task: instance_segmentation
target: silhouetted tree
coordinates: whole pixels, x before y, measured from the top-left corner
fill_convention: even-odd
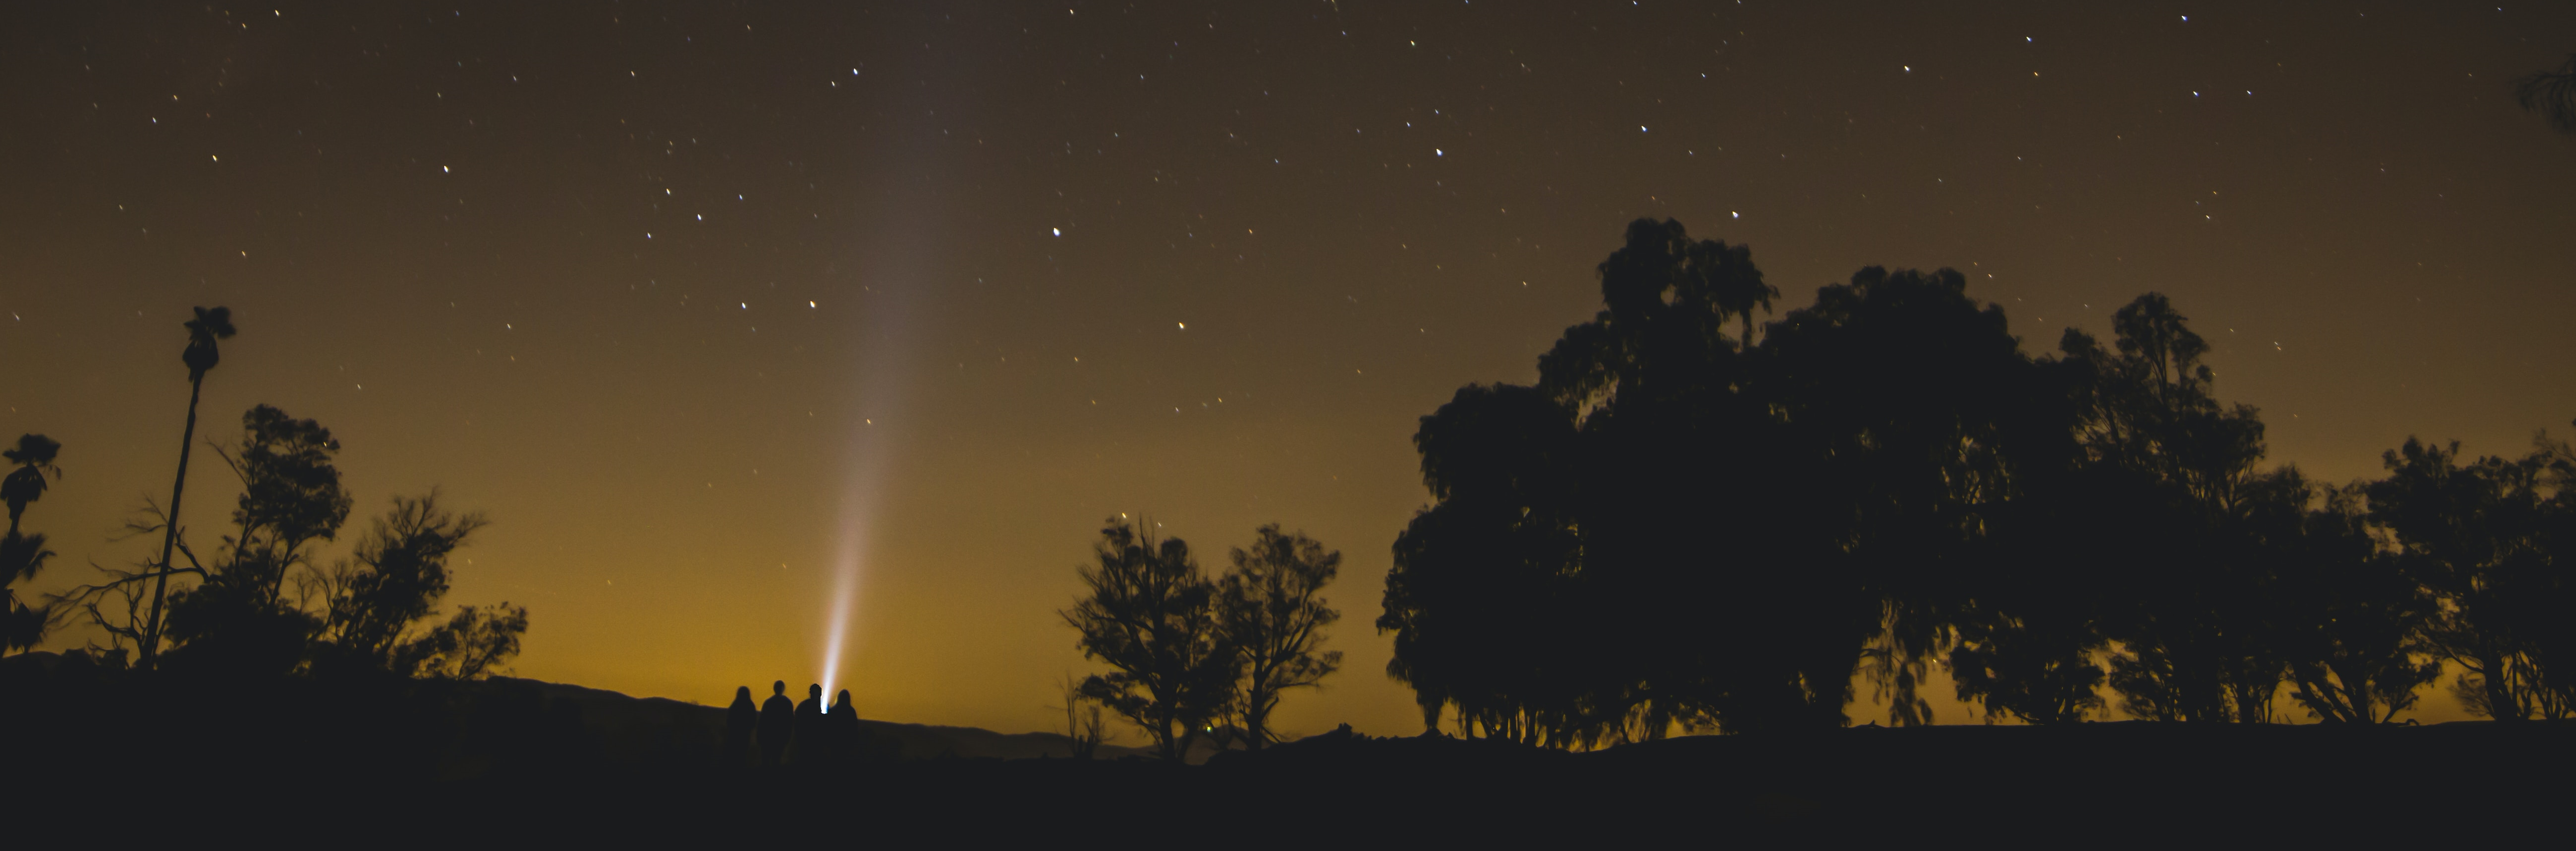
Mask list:
[[[1805,576],[1753,599],[1808,599],[1790,607],[1767,605],[1744,622],[1817,653],[1799,674],[1809,695],[1802,724],[1842,717],[1823,700],[1842,698],[1856,652],[1900,724],[1930,723],[1929,703],[1915,694],[1931,662],[1956,641],[1955,628],[1980,599],[1991,603],[1999,553],[1994,536],[2024,513],[2024,499],[2057,485],[2077,456],[2062,370],[2024,356],[2001,308],[1968,298],[1965,276],[1947,269],[1929,273],[1871,267],[1856,273],[1848,284],[1821,288],[1814,306],[1789,313],[1767,336],[1760,394],[1780,413],[1782,458],[1794,465],[1765,479],[1766,491],[1801,510],[1744,530],[1749,537],[1765,526],[1803,538],[1787,562]],[[1745,583],[1755,588],[1779,579],[1757,575]]]
[[[1113,673],[1086,678],[1082,692],[1146,730],[1165,759],[1181,761],[1197,732],[1229,704],[1236,679],[1236,652],[1222,644],[1213,587],[1180,538],[1157,540],[1141,524],[1114,517],[1108,520],[1094,549],[1094,563],[1077,569],[1087,593],[1060,615],[1081,634],[1078,645],[1086,656],[1117,669]]]
[[[25,650],[41,644],[52,622],[53,604],[29,605],[18,597],[13,586],[23,580],[32,580],[55,553],[47,548],[44,534],[21,534],[20,520],[28,504],[40,500],[48,485],[48,473],[58,480],[62,472],[54,464],[61,444],[41,434],[23,434],[12,449],[0,450],[0,455],[18,467],[0,480],[0,500],[5,500],[9,511],[9,526],[5,535],[0,535],[0,593],[6,593],[5,608],[0,608],[0,648]]]
[[[1694,274],[1709,277],[1704,286],[1708,298],[1720,315],[1733,314],[1741,321],[1742,329],[1737,339],[1739,347],[1753,346],[1754,309],[1759,308],[1768,314],[1773,299],[1779,296],[1778,289],[1765,283],[1759,270],[1750,260],[1748,246],[1727,246],[1723,242],[1703,240],[1693,245],[1690,266]],[[1689,287],[1685,292],[1697,292],[1701,287]]]
[[[2021,614],[1983,613],[1983,617],[1962,620],[1958,642],[1946,659],[1960,700],[1980,702],[1989,718],[2010,716],[2031,724],[2077,723],[2104,705],[2097,690],[2105,675],[2091,657],[2103,644],[2080,602],[2060,599],[2051,602],[2074,603],[2062,608],[2045,604],[2018,610]]]
[[[2576,457],[2543,435],[2534,451],[2520,458],[2482,457],[2461,465],[2457,443],[2439,447],[2412,438],[2382,458],[2392,475],[2368,486],[2371,519],[2389,528],[2403,549],[2403,563],[2414,580],[2438,595],[2442,604],[2423,633],[2431,651],[2465,669],[2453,684],[2455,694],[2471,713],[2501,721],[2576,715],[2576,683],[2564,642],[2569,605],[2576,604],[2576,557],[2567,546],[2576,542],[2576,495],[2569,494],[2569,477],[2576,474]]]
[[[2532,603],[2537,613],[2546,612],[2535,619],[2526,638],[2526,655],[2532,659],[2559,717],[2576,713],[2576,619],[2565,616],[2576,609],[2576,444],[2551,438],[2544,432],[2535,435],[2532,455],[2542,460],[2548,495],[2541,505],[2539,544],[2541,581]]]
[[[1083,693],[1083,681],[1067,673],[1059,683],[1061,705],[1056,707],[1065,713],[1063,735],[1067,738],[1071,758],[1079,760],[1093,759],[1100,745],[1111,737],[1105,727],[1101,703]]]
[[[395,498],[392,508],[358,544],[353,558],[312,576],[324,606],[315,653],[316,670],[361,669],[401,675],[475,679],[493,671],[516,652],[527,624],[525,609],[505,603],[485,610],[466,606],[446,622],[419,628],[434,615],[450,584],[447,560],[487,519],[478,512],[457,516],[438,507],[436,490],[418,498]]]
[[[31,649],[42,642],[52,622],[53,608],[48,604],[29,605],[18,597],[13,587],[6,591],[6,610],[0,614],[0,648],[15,650]],[[42,534],[23,534],[13,531],[0,538],[0,588],[11,586],[21,580],[32,579],[56,553],[46,548],[47,538]]]
[[[303,660],[307,642],[321,624],[285,595],[287,579],[296,568],[308,566],[308,544],[334,539],[352,506],[333,461],[341,446],[328,430],[312,420],[299,420],[274,407],[260,404],[244,414],[244,436],[235,453],[221,453],[245,486],[233,514],[234,531],[215,566],[193,565],[203,578],[197,586],[172,596],[167,635],[193,659],[239,672],[285,672]]]
[[[1318,686],[1321,679],[1339,669],[1340,651],[1318,651],[1325,637],[1321,629],[1337,621],[1340,615],[1320,594],[1336,576],[1341,556],[1301,533],[1283,534],[1276,523],[1259,527],[1252,548],[1231,550],[1234,569],[1221,579],[1217,590],[1221,642],[1240,653],[1241,680],[1237,704],[1248,748],[1258,750],[1274,738],[1267,722],[1285,689]]]
[[[2281,581],[2275,618],[2281,631],[2264,637],[2279,646],[2288,660],[2293,698],[2321,721],[2331,723],[2384,724],[2415,704],[2418,688],[2440,676],[2441,662],[2424,643],[2422,633],[2440,609],[2438,603],[2406,571],[2400,557],[2382,550],[2369,527],[2363,487],[2328,489],[2312,487],[2292,470],[2267,482],[2266,491],[2251,501],[2260,507],[2252,518],[2264,555]],[[2312,509],[2312,491],[2323,491],[2323,507]]]
[[[410,657],[420,661],[415,674],[449,679],[470,680],[507,672],[506,663],[520,652],[522,639],[530,626],[526,609],[505,602],[487,607],[462,606],[445,621],[424,635]]]
[[[154,566],[149,613],[139,628],[140,665],[151,668],[157,660],[164,629],[163,612],[167,581],[174,568],[172,557],[179,533],[178,523],[196,420],[196,412],[205,374],[220,362],[218,341],[232,337],[236,332],[227,307],[211,308],[195,307],[196,317],[183,324],[189,330],[189,341],[182,354],[183,363],[188,367],[191,389],[178,467],[171,498],[166,511],[164,542],[159,560]]]
[[[2137,479],[2086,462],[2080,446],[2070,459],[2022,464],[2012,477],[2013,498],[1979,513],[1984,535],[1951,578],[1957,585],[1932,597],[1943,602],[1941,622],[1952,624],[1954,640],[1946,659],[1958,698],[1979,703],[1988,718],[2013,717],[2032,724],[2073,723],[2102,708],[2105,673],[2097,659],[2109,642],[2104,633],[2104,615],[2118,592],[2116,577],[2139,566],[2127,546],[2139,536],[2122,508],[2144,502]],[[2038,362],[2046,399],[2071,404],[2082,396],[2084,364],[2069,359]],[[2063,423],[2075,417],[2041,412],[2038,421]],[[2048,454],[2065,453],[2072,436]]]
[[[1989,576],[1990,533],[2029,486],[2066,475],[2076,462],[2065,370],[2023,357],[1999,309],[1966,298],[1964,275],[1866,269],[1770,326],[1757,346],[1724,332],[1770,293],[1743,247],[1689,239],[1678,223],[1640,220],[1599,270],[1605,309],[1593,321],[1570,328],[1541,360],[1538,388],[1465,388],[1415,436],[1436,502],[1398,540],[1382,629],[1397,633],[1391,672],[1414,686],[1427,715],[1446,704],[1491,733],[1562,746],[1661,736],[1675,724],[1743,731],[1843,724],[1853,674],[1866,659],[1903,724],[1929,721],[1928,704],[1913,692]],[[1533,628],[1533,613],[1564,611]]]
[[[290,568],[305,564],[306,544],[334,539],[354,504],[341,485],[341,474],[334,463],[340,444],[327,429],[310,419],[297,420],[277,408],[260,404],[244,414],[244,436],[236,455],[218,450],[244,484],[234,512],[235,535],[227,539],[232,558],[217,578],[223,581],[249,583],[263,600],[281,597]],[[424,500],[414,513],[432,509]],[[469,516],[471,526],[481,521]]]
[[[1574,738],[1590,726],[1579,720],[1569,684],[1578,680],[1567,666],[1589,656],[1574,615],[1585,610],[1574,594],[1580,549],[1571,514],[1576,431],[1571,413],[1537,390],[1529,387],[1468,385],[1422,423],[1414,437],[1426,486],[1438,502],[1418,512],[1397,540],[1377,628],[1395,634],[1388,674],[1415,689],[1427,729],[1437,729],[1443,708],[1456,707],[1458,731],[1534,743]]]
[[[2078,392],[2084,411],[2078,428],[2108,507],[2128,529],[2155,529],[2155,536],[2109,557],[2119,560],[2129,585],[2112,596],[2122,604],[2104,615],[2108,635],[2120,645],[2107,680],[2133,716],[2163,720],[2263,722],[2272,719],[2273,700],[2288,672],[2265,622],[2277,587],[2245,528],[2245,492],[2263,477],[2263,426],[2252,406],[2223,406],[2209,392],[2216,373],[2200,361],[2210,348],[2163,295],[2149,292],[2113,314],[2117,354],[2103,350],[2089,335],[2069,329],[2060,348],[2088,379]]]
[[[2552,127],[2561,133],[2576,134],[2576,55],[2572,55],[2556,69],[2536,72],[2518,79],[2515,84],[2515,92],[2520,105],[2527,110],[2539,113],[2548,120]]]
[[[357,547],[353,558],[323,570],[312,564],[311,548],[336,537],[352,506],[333,461],[339,445],[327,428],[262,404],[244,414],[244,435],[234,452],[218,449],[244,485],[224,547],[211,563],[201,561],[182,535],[169,540],[188,565],[170,569],[108,570],[109,579],[68,594],[115,640],[147,643],[152,623],[135,612],[149,599],[139,589],[162,584],[172,574],[192,575],[200,581],[171,594],[165,633],[177,646],[168,657],[242,674],[285,673],[309,661],[323,674],[370,670],[399,676],[474,679],[498,672],[517,653],[528,624],[526,609],[508,604],[461,607],[441,622],[432,618],[450,583],[447,558],[486,522],[480,514],[457,516],[439,508],[435,491],[420,498],[400,498]],[[156,510],[150,520],[128,526],[137,531],[165,532],[171,517]],[[121,622],[104,609],[120,598],[127,615]]]
[[[1396,539],[1379,628],[1395,637],[1389,674],[1413,687],[1428,729],[1453,709],[1460,732],[1565,748],[1655,737],[1676,726],[1736,732],[1840,725],[1856,673],[1874,685],[1898,725],[1933,721],[1919,690],[1935,662],[1946,662],[1960,698],[2029,723],[2073,723],[2102,708],[2107,685],[2132,717],[2193,722],[2269,723],[2283,693],[2328,722],[2385,723],[2404,711],[2446,658],[2469,670],[2457,689],[2496,718],[2576,712],[2576,564],[2576,449],[2544,439],[2528,458],[2462,466],[2414,442],[2389,458],[2393,476],[2362,491],[2318,488],[2292,467],[2268,467],[2260,412],[2216,399],[2208,344],[2164,295],[2149,292],[2114,313],[2111,344],[2069,328],[2053,358],[2024,355],[2000,308],[1968,298],[1962,274],[1866,268],[1755,333],[1727,327],[1770,299],[1745,249],[1689,239],[1677,222],[1639,220],[1599,269],[1604,309],[1541,356],[1537,387],[1469,385],[1423,421],[1414,438],[1432,500]]]
[[[61,447],[60,443],[40,434],[22,434],[12,449],[0,450],[0,455],[16,466],[5,478],[0,478],[0,501],[5,501],[9,511],[9,533],[14,534],[19,531],[20,518],[28,505],[41,499],[48,486],[47,474],[58,480],[62,473],[54,463]]]

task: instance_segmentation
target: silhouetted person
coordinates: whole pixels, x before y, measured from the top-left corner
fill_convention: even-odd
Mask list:
[[[738,687],[736,696],[727,711],[721,761],[727,766],[745,765],[750,759],[750,749],[755,730],[758,725],[760,714],[747,686]]]
[[[854,759],[863,735],[847,689],[838,692],[834,703],[827,714],[826,734],[831,759],[836,762],[848,762]]]
[[[820,763],[824,758],[829,734],[825,728],[825,706],[823,701],[822,688],[819,684],[811,684],[807,698],[794,707],[793,725],[796,744],[795,761],[801,764]]]
[[[758,743],[761,765],[776,765],[782,762],[794,732],[796,711],[793,702],[784,695],[784,680],[773,683],[773,696],[767,699],[760,710],[758,722]]]

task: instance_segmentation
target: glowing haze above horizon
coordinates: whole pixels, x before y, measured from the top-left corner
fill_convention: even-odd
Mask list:
[[[1372,629],[1392,539],[1426,498],[1408,438],[1464,382],[1532,381],[1537,354],[1598,306],[1594,268],[1634,217],[1678,217],[1697,236],[1745,243],[1792,308],[1864,265],[1961,269],[2036,353],[2147,290],[2166,292],[2214,344],[2221,397],[2262,407],[2274,459],[2333,481],[2376,475],[2378,453],[2415,434],[2503,454],[2576,415],[2569,234],[2576,232],[2576,145],[2512,103],[2507,82],[2576,51],[2576,5],[2506,3],[2208,4],[1300,3],[334,4],[26,7],[0,33],[0,163],[10,202],[0,207],[0,431],[57,437],[65,476],[25,519],[62,553],[34,590],[56,591],[149,548],[108,534],[144,498],[166,498],[187,386],[178,356],[189,306],[229,305],[241,330],[206,383],[201,437],[234,440],[241,411],[265,402],[332,428],[359,512],[322,558],[337,558],[390,497],[431,489],[495,521],[459,558],[452,603],[519,602],[533,617],[518,675],[721,705],[737,686],[822,681],[835,600],[849,600],[837,682],[874,719],[1045,730],[1058,677],[1090,670],[1058,617],[1104,516],[1150,516],[1214,569],[1263,522],[1303,530],[1345,555],[1331,640],[1346,669],[1282,707],[1284,731],[1417,732],[1410,694],[1382,673],[1390,642]],[[219,535],[237,489],[214,457],[197,452],[185,517],[201,547]],[[99,638],[71,628],[54,650]]]

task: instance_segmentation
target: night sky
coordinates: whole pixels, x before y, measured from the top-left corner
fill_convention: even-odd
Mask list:
[[[1594,269],[1634,217],[1677,217],[1698,237],[1746,243],[1789,309],[1864,265],[1961,269],[2036,354],[2148,290],[2165,292],[2213,344],[2219,397],[2262,408],[2273,458],[2335,482],[2379,473],[2378,454],[2413,433],[2506,454],[2574,417],[2576,144],[2512,102],[2509,81],[2576,52],[2576,3],[1904,4],[1302,1],[1269,3],[189,4],[71,3],[14,9],[0,44],[0,433],[57,437],[66,476],[25,518],[62,553],[34,589],[53,592],[153,554],[152,541],[109,540],[129,509],[167,496],[188,384],[178,357],[191,305],[229,305],[241,330],[206,383],[200,436],[234,442],[241,410],[264,401],[332,428],[358,509],[327,562],[394,496],[430,489],[495,521],[464,554],[450,603],[517,602],[532,613],[519,675],[721,705],[737,685],[821,680],[837,564],[860,565],[843,681],[869,718],[1044,730],[1058,676],[1089,670],[1059,618],[1102,518],[1128,511],[1190,541],[1211,570],[1270,521],[1340,549],[1343,672],[1282,706],[1283,733],[1419,731],[1410,693],[1382,675],[1390,644],[1371,629],[1393,538],[1426,496],[1408,438],[1464,382],[1534,381],[1536,356],[1599,306]],[[239,490],[217,458],[197,452],[184,519],[211,550]],[[104,638],[75,627],[48,643],[61,650]],[[2423,718],[2458,717],[2447,697],[2427,696]]]

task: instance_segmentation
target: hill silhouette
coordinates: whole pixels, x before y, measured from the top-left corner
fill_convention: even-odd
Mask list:
[[[724,725],[724,707],[658,697],[636,697],[608,690],[517,677],[496,677],[456,685],[465,701],[518,691],[556,714],[578,718],[585,752],[603,763],[629,766],[713,762]],[[1071,741],[1056,732],[1005,733],[973,727],[905,723],[861,718],[858,724],[870,735],[892,741],[897,746],[891,756],[900,759],[1063,759],[1071,756]],[[18,683],[47,679],[63,667],[64,656],[47,650],[0,657],[0,680]],[[1148,749],[1103,744],[1097,758],[1110,759],[1149,755]],[[440,771],[442,777],[470,776],[481,770],[473,766],[448,765]],[[1202,747],[1193,761],[1205,761],[1210,750]]]
[[[759,769],[722,766],[714,758],[721,708],[532,680],[438,681],[283,679],[243,683],[93,669],[80,657],[28,654],[0,659],[0,724],[17,733],[10,756],[24,778],[13,799],[32,837],[116,827],[125,838],[263,836],[283,826],[351,843],[422,845],[467,841],[902,841],[921,845],[1060,840],[1085,831],[1151,829],[1179,840],[1243,830],[1250,845],[1560,842],[1589,845],[1677,837],[1699,842],[1842,844],[1939,834],[2013,843],[2077,836],[2200,839],[2449,836],[2464,830],[2548,829],[2576,779],[2557,768],[2576,755],[2576,724],[2554,721],[2426,725],[2245,725],[2154,722],[1848,729],[1670,738],[1582,752],[1486,738],[1370,737],[1346,729],[1184,765],[1148,757],[1062,760],[1063,737],[875,721],[868,730],[902,743],[895,758]],[[150,808],[98,791],[137,781],[154,789]],[[167,735],[131,736],[153,723]]]
[[[504,685],[517,684],[538,691],[550,702],[563,699],[580,705],[585,726],[598,736],[603,757],[619,762],[643,762],[679,751],[703,749],[711,755],[724,724],[724,707],[658,697],[634,697],[618,692],[529,679],[496,677],[489,682]],[[1060,733],[1002,733],[982,728],[883,721],[861,718],[859,723],[868,733],[898,742],[900,759],[1063,759],[1071,756],[1070,740]],[[1150,755],[1147,749],[1102,744],[1099,759]]]

